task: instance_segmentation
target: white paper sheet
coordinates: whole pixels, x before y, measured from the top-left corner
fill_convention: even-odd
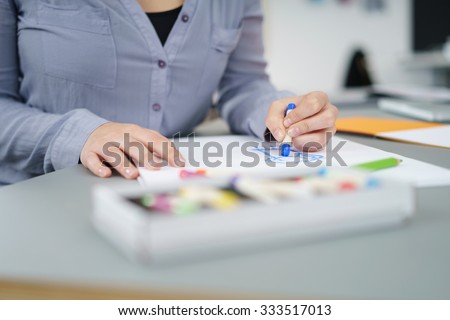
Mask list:
[[[273,170],[282,170],[294,166],[299,169],[299,173],[305,172],[314,168],[327,166],[338,167],[343,167],[391,157],[395,157],[404,160],[399,167],[374,172],[372,175],[387,178],[410,182],[418,187],[450,186],[450,170],[398,155],[345,140],[335,136],[326,150],[315,153],[304,154],[292,152],[290,157],[286,158],[279,156],[279,150],[274,148],[270,150],[265,149],[263,142],[258,141],[251,137],[231,136],[197,137],[189,143],[192,147],[187,146],[188,137],[178,142],[186,144],[178,149],[188,161],[186,169],[205,168],[210,172],[237,173],[249,172],[256,173],[263,173]],[[151,171],[140,168],[140,182],[144,185],[162,184],[180,180],[180,168],[163,167],[160,171]],[[332,151],[342,145],[337,154]],[[192,142],[198,143],[194,148]]]
[[[394,140],[427,145],[432,146],[441,147],[450,149],[450,126],[438,126],[440,127],[422,128],[423,129],[405,130],[388,132],[378,133],[377,137]]]

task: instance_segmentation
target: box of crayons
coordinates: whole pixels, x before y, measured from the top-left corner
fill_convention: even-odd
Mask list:
[[[326,169],[316,169],[301,175],[292,171],[286,171],[276,176],[247,176],[243,175],[217,178],[202,177],[190,179],[171,185],[148,187],[115,188],[99,186],[94,189],[94,210],[93,221],[97,230],[128,256],[145,262],[186,259],[207,255],[218,255],[247,251],[256,247],[263,248],[321,238],[330,238],[339,235],[402,225],[414,214],[414,189],[405,183],[375,179],[365,172],[351,169],[330,170]]]

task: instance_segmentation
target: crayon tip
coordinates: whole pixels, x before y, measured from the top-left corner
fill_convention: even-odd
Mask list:
[[[357,189],[357,185],[350,181],[345,181],[341,183],[340,184],[340,190],[343,191],[353,191]]]
[[[380,185],[381,184],[379,180],[373,178],[368,180],[366,185],[368,189],[369,188],[371,189],[375,188],[378,188]]]
[[[288,157],[290,154],[290,144],[283,144],[281,147],[281,155],[284,157]]]
[[[323,177],[327,175],[328,173],[328,169],[325,167],[321,167],[323,168],[319,168],[318,173],[319,176]]]
[[[237,189],[238,187],[237,185],[240,179],[241,178],[237,175],[235,176],[233,176],[230,180],[230,184],[232,188]]]

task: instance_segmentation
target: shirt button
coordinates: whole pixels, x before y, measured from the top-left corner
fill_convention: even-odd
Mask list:
[[[182,16],[182,21],[186,23],[189,21],[189,16],[185,14],[183,15]]]
[[[157,103],[154,103],[152,107],[155,112],[157,112],[161,110],[161,105]]]
[[[166,62],[162,60],[159,60],[158,62],[158,66],[162,69],[166,67]]]

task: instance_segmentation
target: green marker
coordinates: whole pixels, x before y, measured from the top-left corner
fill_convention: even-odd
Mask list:
[[[386,158],[388,159],[384,159],[366,163],[355,165],[351,167],[353,168],[360,169],[370,171],[376,171],[394,167],[398,166],[402,161],[402,160],[394,158]]]

